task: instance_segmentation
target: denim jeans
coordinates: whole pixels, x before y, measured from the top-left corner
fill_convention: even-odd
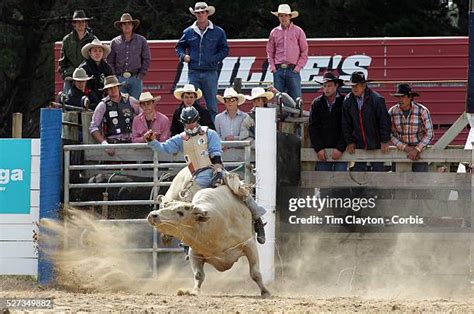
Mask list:
[[[279,91],[288,93],[295,101],[297,97],[301,97],[301,78],[300,73],[295,73],[292,69],[286,68],[288,69],[279,68],[273,75],[274,83],[274,87]]]
[[[72,87],[72,81],[64,81],[63,88],[63,92],[66,96],[67,95],[69,91]]]
[[[126,93],[138,100],[140,95],[142,92],[143,81],[135,75],[132,76],[128,78],[126,78],[119,76],[118,77],[119,82],[123,82],[127,83],[125,84],[121,87],[121,91],[122,93]]]
[[[347,171],[348,163],[346,162],[334,162],[318,161],[317,163],[316,161],[315,171]]]
[[[371,168],[370,170],[368,167],[367,162],[355,162],[355,164],[351,169],[356,172],[364,172],[368,171],[377,172],[381,172],[385,171],[383,162],[370,162]]]
[[[188,77],[189,83],[194,85],[196,89],[197,88],[201,89],[206,103],[206,106],[211,116],[213,123],[217,114],[217,98],[216,100],[218,85],[218,75],[217,71],[209,71],[193,70],[189,70]]]
[[[424,162],[416,162],[412,163],[412,172],[428,172],[428,163]],[[392,171],[396,171],[396,164],[393,164]]]

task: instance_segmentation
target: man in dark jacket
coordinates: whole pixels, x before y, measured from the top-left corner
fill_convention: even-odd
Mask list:
[[[195,16],[196,20],[193,24],[184,30],[182,36],[176,45],[176,52],[180,61],[188,64],[188,73],[189,83],[202,90],[206,102],[206,106],[210,113],[213,121],[217,113],[217,102],[216,98],[218,85],[218,66],[227,55],[229,50],[225,31],[221,28],[210,21],[208,17],[215,13],[215,7],[209,6],[204,2],[196,2],[194,9],[189,7],[189,11]]]
[[[351,154],[355,154],[355,148],[368,150],[381,149],[382,153],[387,153],[389,148],[391,124],[390,118],[385,103],[385,99],[379,94],[369,88],[363,72],[358,71],[351,74],[350,81],[343,82],[347,85],[351,86],[351,92],[345,98],[343,104],[343,114],[342,125],[344,137],[347,144],[346,150]],[[356,162],[352,170],[355,171],[384,171],[384,167],[383,162],[371,162],[371,168],[368,168],[366,162]]]
[[[70,90],[68,91],[67,96],[66,104],[70,106],[81,108],[84,106],[84,97],[90,97],[90,90],[86,86],[87,82],[93,78],[88,76],[84,69],[78,67],[73,73],[72,77],[66,77],[64,81],[73,82]]]
[[[215,130],[215,126],[211,118],[210,114],[208,110],[200,106],[196,101],[202,97],[202,92],[200,89],[196,89],[194,85],[190,84],[185,84],[183,88],[179,88],[174,91],[174,95],[177,100],[182,101],[178,108],[174,112],[170,130],[171,132],[171,136],[182,133],[184,131],[184,127],[180,119],[181,113],[184,108],[193,106],[197,110],[199,114],[199,124],[202,126],[206,126],[214,130]]]
[[[339,87],[343,84],[343,81],[337,77],[333,72],[326,72],[323,77],[323,81],[319,82],[323,87],[323,94],[314,99],[311,107],[309,129],[309,133],[312,145],[317,155],[318,161],[315,168],[316,171],[347,171],[347,163],[343,162],[327,161],[328,157],[325,149],[332,148],[331,160],[338,160],[342,155],[346,147],[342,130],[342,108],[344,97],[338,91]]]
[[[81,50],[83,46],[91,42],[96,37],[88,30],[88,22],[93,18],[88,18],[83,10],[78,10],[74,12],[72,20],[73,31],[65,36],[62,41],[59,63],[59,71],[63,80],[67,77],[71,77],[75,69],[81,64],[84,59],[81,53]],[[63,91],[66,95],[71,87],[70,81],[65,81]]]

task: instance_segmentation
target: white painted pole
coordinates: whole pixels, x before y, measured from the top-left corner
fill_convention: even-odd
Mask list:
[[[257,244],[259,252],[260,262],[260,268],[264,282],[266,283],[274,281],[275,277],[274,261],[275,245],[275,224],[276,188],[277,172],[276,174],[277,148],[276,115],[276,108],[256,108],[256,138],[255,143],[256,159],[256,200],[259,205],[264,207],[267,211],[263,218],[266,223],[265,229],[266,233],[266,243],[263,245]]]

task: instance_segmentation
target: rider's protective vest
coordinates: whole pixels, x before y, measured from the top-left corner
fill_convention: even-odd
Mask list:
[[[105,101],[106,111],[103,117],[103,132],[106,137],[114,135],[126,134],[132,132],[132,124],[134,116],[134,112],[127,94],[122,95],[119,103],[114,102],[109,99]]]
[[[212,165],[209,154],[208,147],[208,142],[207,127],[201,127],[201,132],[193,136],[183,135],[183,149],[185,162],[186,162],[191,173],[193,174],[199,169],[208,167]]]

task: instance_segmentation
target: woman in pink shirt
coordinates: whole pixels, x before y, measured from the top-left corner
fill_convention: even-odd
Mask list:
[[[157,139],[161,142],[166,141],[170,136],[170,121],[166,116],[155,109],[155,102],[161,100],[160,96],[155,97],[149,92],[145,92],[140,95],[139,102],[140,106],[143,111],[140,114],[134,118],[132,126],[132,142],[137,143],[142,143],[146,142],[143,137],[148,130],[152,130],[155,134]]]

